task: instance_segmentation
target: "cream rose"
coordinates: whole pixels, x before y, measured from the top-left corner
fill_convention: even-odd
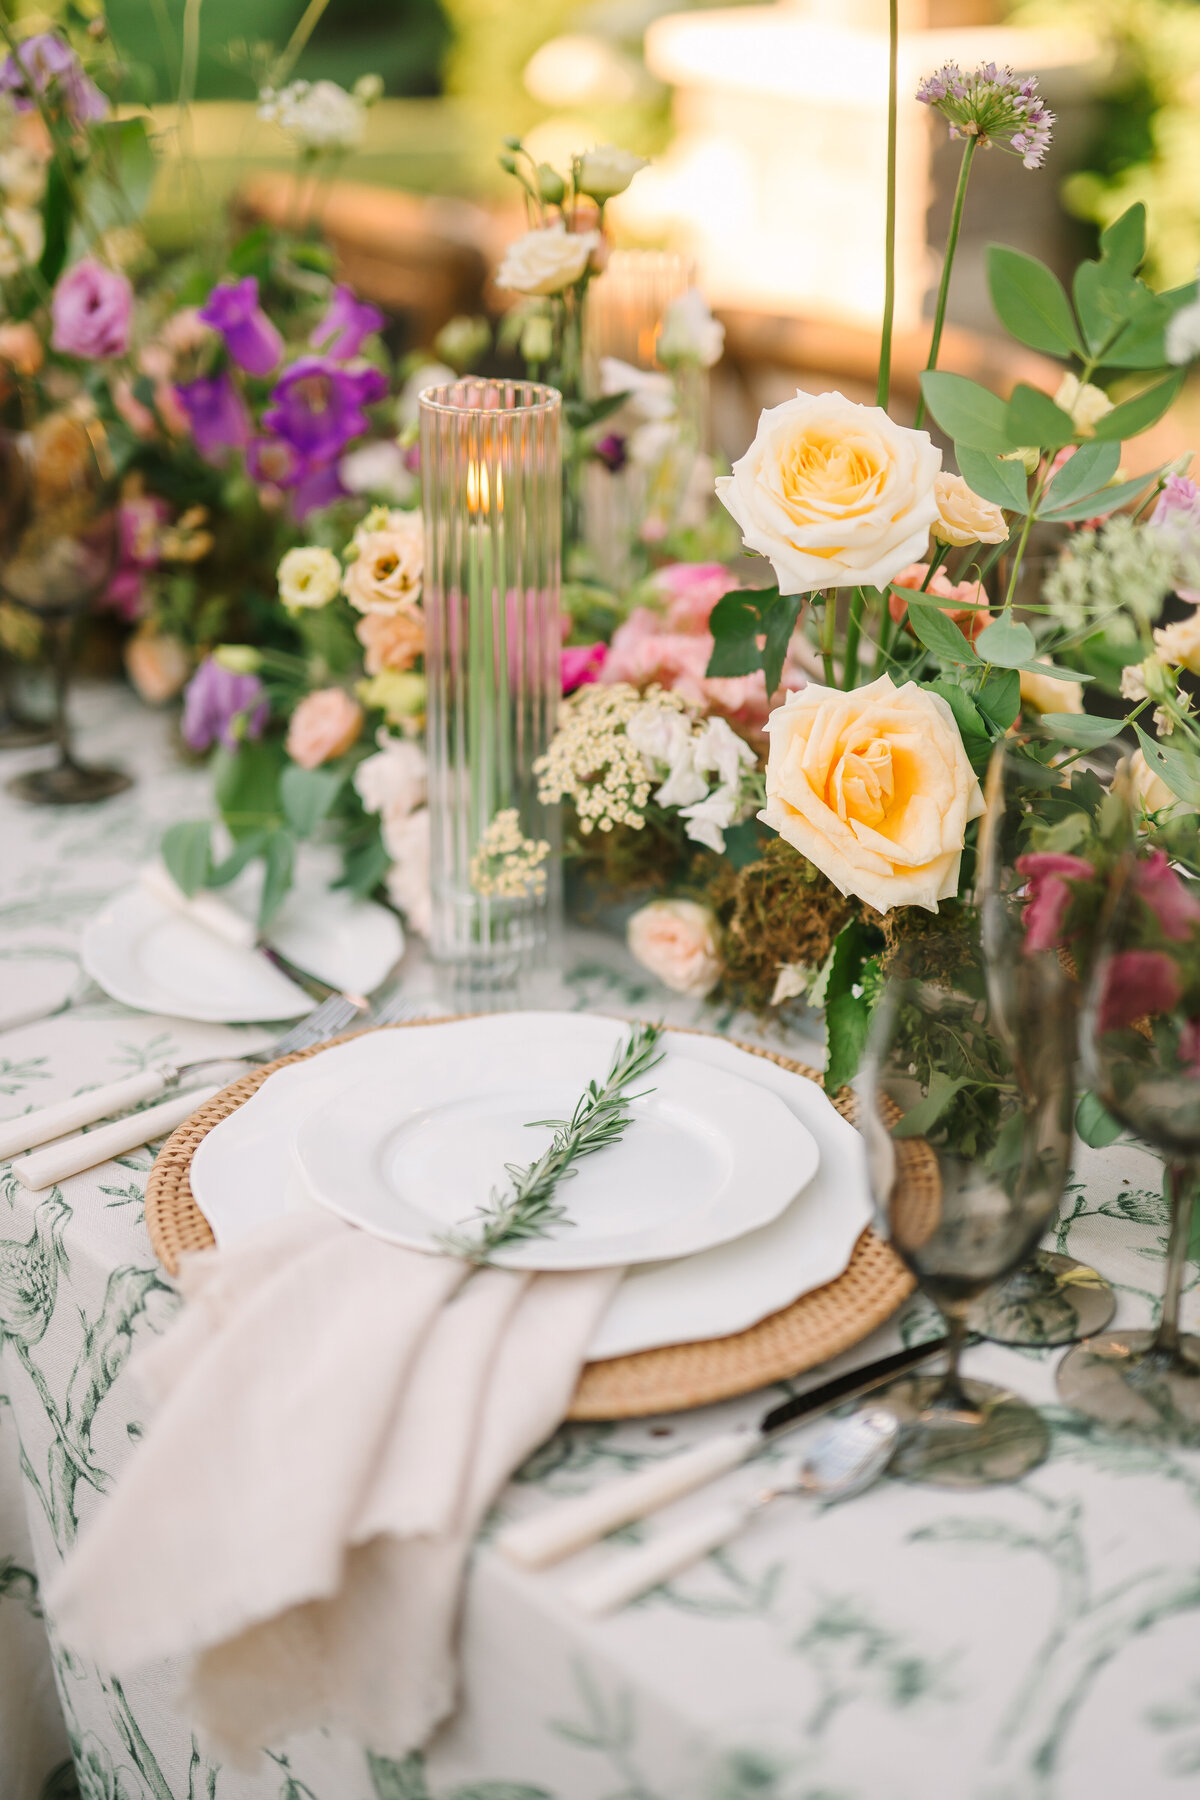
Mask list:
[[[1075,374],[1066,372],[1054,396],[1054,403],[1071,417],[1079,436],[1093,436],[1098,420],[1113,409],[1113,403],[1099,388],[1089,383],[1081,383]]]
[[[627,150],[610,144],[583,153],[579,160],[578,188],[580,192],[601,203],[613,198],[626,190],[636,175],[648,165],[647,160]]]
[[[495,279],[497,286],[526,294],[554,295],[571,286],[582,277],[593,251],[601,240],[597,230],[569,234],[561,223],[530,231],[513,242],[508,248]]]
[[[1008,528],[1001,508],[977,495],[961,476],[944,471],[937,475],[933,485],[939,514],[932,527],[934,539],[954,547],[963,547],[976,543],[999,544],[1008,538]]]
[[[966,824],[984,812],[984,800],[947,701],[911,682],[897,688],[886,673],[869,685],[846,693],[813,684],[791,695],[767,720],[770,745],[766,775],[767,805],[758,816],[812,862],[844,893],[864,900],[882,914],[899,905],[919,905],[936,912],[940,901],[956,895]]]
[[[847,585],[884,586],[899,570],[924,555],[930,529],[939,514],[934,484],[942,459],[927,433],[897,426],[881,408],[854,404],[837,392],[813,396],[799,390],[795,399],[762,412],[754,442],[729,475],[716,480],[717,495],[741,528],[746,546],[769,558],[783,592],[794,593]]]
[[[293,548],[286,553],[278,566],[277,577],[280,598],[285,607],[292,610],[317,609],[323,607],[337,595],[342,582],[342,565],[332,551],[318,546]]]
[[[1181,666],[1193,673],[1200,673],[1200,607],[1191,614],[1177,622],[1154,631],[1153,635],[1159,659],[1163,662],[1176,667]]]
[[[1020,697],[1023,704],[1039,713],[1061,713],[1080,714],[1084,712],[1082,684],[1049,675],[1022,670],[1020,674]]]
[[[311,770],[345,753],[357,740],[363,724],[363,709],[343,690],[337,687],[313,691],[299,702],[291,717],[285,745],[287,753],[302,768]]]
[[[1162,779],[1148,764],[1142,751],[1139,747],[1133,754],[1130,764],[1130,772],[1134,791],[1148,813],[1155,813],[1178,804],[1178,797],[1170,790]]]
[[[670,990],[702,998],[712,991],[724,969],[719,948],[719,931],[714,913],[697,902],[681,899],[654,900],[636,911],[627,924],[627,943],[634,958]]]
[[[343,577],[342,590],[353,606],[363,613],[393,613],[410,606],[419,598],[423,572],[423,527],[421,515],[415,512],[393,511],[387,514],[386,523],[373,525],[370,514],[354,535],[353,546],[356,552]]]

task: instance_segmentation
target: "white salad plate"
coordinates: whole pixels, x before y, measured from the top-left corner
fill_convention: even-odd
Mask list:
[[[476,1232],[478,1211],[508,1187],[505,1169],[534,1162],[551,1144],[554,1122],[567,1121],[591,1081],[601,1082],[629,1027],[615,1020],[559,1013],[502,1015],[453,1027],[443,1055],[421,1034],[402,1032],[379,1036],[375,1074],[356,1077],[302,1120],[291,1144],[295,1165],[313,1198],[351,1223],[412,1250],[436,1252],[451,1232]],[[676,1040],[628,1099],[629,1126],[615,1143],[579,1161],[555,1197],[566,1213],[544,1233],[495,1250],[490,1259],[498,1265],[535,1271],[611,1267],[686,1255],[729,1240],[776,1218],[814,1174],[820,1157],[813,1137],[779,1100],[760,1086],[689,1060]]]
[[[640,1265],[627,1274],[589,1345],[589,1358],[599,1360],[674,1343],[724,1336],[743,1330],[842,1273],[871,1214],[862,1142],[814,1083],[714,1036],[667,1033],[669,1048],[717,1072],[737,1076],[772,1092],[815,1138],[821,1160],[814,1176],[777,1218],[731,1242],[678,1259]],[[260,1224],[283,1213],[314,1205],[293,1166],[290,1147],[302,1120],[352,1082],[375,1074],[379,1040],[411,1037],[421,1042],[423,1058],[455,1054],[463,1033],[484,1030],[506,1055],[513,1014],[362,1036],[272,1074],[248,1101],[206,1135],[193,1157],[190,1174],[192,1191],[220,1246],[230,1245]],[[570,1015],[571,1030],[581,1033],[595,1021],[584,1015]]]
[[[287,1020],[311,1010],[314,1000],[253,948],[241,948],[196,922],[138,883],[117,892],[83,929],[81,956],[85,970],[111,997],[139,1010],[202,1022],[245,1023]],[[270,943],[299,968],[338,988],[368,993],[379,984],[402,954],[404,941],[398,918],[388,910],[311,879],[297,883],[269,928]],[[254,887],[237,884],[222,895],[238,912],[254,917]]]

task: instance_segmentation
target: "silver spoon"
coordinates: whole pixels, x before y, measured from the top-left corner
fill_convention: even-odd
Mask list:
[[[756,1513],[783,1495],[807,1494],[827,1505],[860,1493],[875,1482],[883,1473],[895,1449],[901,1426],[895,1416],[881,1407],[871,1407],[830,1423],[814,1436],[803,1454],[783,1465],[771,1485],[749,1496],[719,1503],[655,1535],[645,1543],[613,1557],[599,1569],[576,1581],[567,1591],[572,1603],[593,1617],[612,1612],[678,1574],[711,1551],[730,1541]]]

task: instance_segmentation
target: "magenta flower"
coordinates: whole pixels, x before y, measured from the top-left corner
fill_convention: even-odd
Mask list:
[[[35,106],[34,94],[46,96],[52,104],[57,99],[73,123],[82,124],[106,118],[109,109],[108,101],[83,70],[76,54],[64,40],[55,33],[41,33],[27,39],[0,67],[0,93],[11,94],[14,111],[29,113]]]
[[[309,340],[311,346],[338,361],[346,361],[356,356],[364,339],[380,330],[384,323],[384,315],[373,305],[359,301],[349,287],[338,284],[328,310]]]
[[[126,276],[88,257],[71,266],[59,279],[51,299],[52,349],[91,360],[121,357],[128,349],[133,307],[133,290]]]
[[[1096,874],[1092,864],[1080,857],[1058,852],[1034,852],[1018,857],[1015,868],[1028,882],[1028,894],[1024,917],[1025,934],[1024,953],[1030,955],[1058,947],[1063,941],[1063,927],[1073,896],[1068,881],[1089,880]]]
[[[248,276],[236,283],[221,283],[214,287],[205,306],[198,311],[198,318],[221,334],[232,358],[245,372],[264,378],[277,367],[285,350],[283,340],[277,328],[259,306],[259,286],[257,278]]]
[[[197,449],[204,460],[217,462],[225,449],[243,447],[249,439],[250,425],[243,399],[226,370],[215,377],[200,377],[187,384],[176,386],[174,392],[187,417]]]
[[[668,623],[673,630],[687,632],[708,632],[711,612],[719,600],[737,585],[735,579],[721,563],[673,563],[658,570],[653,579],[655,591],[666,602]]]
[[[1165,852],[1157,848],[1149,857],[1135,864],[1133,879],[1135,890],[1154,914],[1165,936],[1172,941],[1185,942],[1200,923],[1200,902],[1184,881],[1170,866]]]
[[[217,740],[228,749],[235,750],[241,740],[259,738],[268,720],[269,706],[261,681],[255,674],[236,674],[209,656],[202,662],[185,690],[181,734],[192,751],[203,752]]]
[[[561,651],[561,678],[562,692],[565,696],[584,684],[596,683],[603,668],[607,653],[607,647],[602,641],[584,646],[566,646]]]
[[[1107,967],[1097,1022],[1100,1033],[1122,1029],[1147,1016],[1168,1013],[1178,1004],[1182,991],[1182,981],[1178,970],[1169,956],[1161,951],[1132,950],[1115,955]]]
[[[351,440],[365,432],[369,422],[363,408],[385,396],[387,383],[379,371],[369,367],[356,371],[339,368],[327,358],[311,356],[302,358],[284,372],[271,392],[272,406],[263,414],[263,423],[310,461],[320,463],[332,461]]]
[[[113,609],[123,620],[132,621],[142,615],[146,572],[158,566],[161,555],[160,529],[168,517],[169,510],[163,499],[148,495],[122,502],[117,510],[118,558],[116,569],[103,597],[102,604]]]
[[[624,467],[628,459],[626,438],[620,434],[613,432],[600,439],[593,447],[593,455],[612,473],[617,473]]]

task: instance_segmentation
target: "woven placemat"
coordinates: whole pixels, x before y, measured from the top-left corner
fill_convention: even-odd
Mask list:
[[[608,1420],[688,1409],[726,1399],[811,1369],[853,1346],[888,1318],[914,1287],[911,1276],[887,1245],[868,1228],[863,1232],[843,1274],[743,1332],[711,1340],[669,1346],[589,1364],[583,1370],[568,1416],[576,1420]],[[145,1218],[153,1249],[168,1273],[176,1274],[182,1254],[212,1247],[215,1239],[190,1190],[190,1162],[203,1137],[249,1098],[273,1071],[332,1046],[324,1045],[255,1068],[213,1097],[172,1134],[155,1162],[146,1185]],[[781,1054],[735,1040],[724,1040],[808,1079],[820,1081],[818,1072]],[[847,1088],[833,1102],[845,1118],[856,1124],[856,1100]],[[443,1021],[414,1021],[382,1029],[408,1030]]]

